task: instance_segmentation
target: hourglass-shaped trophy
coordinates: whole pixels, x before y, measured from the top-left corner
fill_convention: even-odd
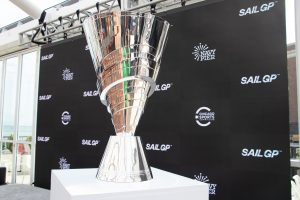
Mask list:
[[[168,30],[170,26],[168,22],[152,14],[138,14],[130,12],[111,12],[103,14],[97,13],[85,19],[83,26],[95,69],[97,78],[97,85],[102,103],[107,106],[107,110],[111,114],[112,122],[115,128],[116,136],[110,136],[108,143],[100,164],[97,175],[98,179],[106,181],[119,182],[137,182],[152,179],[152,175],[151,170],[147,163],[140,137],[135,135],[135,131],[145,106],[148,97],[152,95],[155,89],[155,83],[158,73],[164,48],[166,43]]]

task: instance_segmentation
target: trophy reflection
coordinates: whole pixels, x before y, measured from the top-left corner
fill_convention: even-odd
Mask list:
[[[98,13],[85,19],[83,26],[95,69],[97,78],[97,85],[102,103],[107,106],[107,110],[111,115],[112,122],[117,136],[110,136],[107,146],[102,158],[97,174],[97,178],[104,181],[121,182],[135,182],[144,181],[152,179],[152,175],[151,170],[147,163],[140,137],[134,135],[148,97],[152,95],[155,89],[155,83],[158,73],[164,48],[166,43],[169,23],[158,17],[151,14],[137,14],[129,12],[111,12],[103,14]]]

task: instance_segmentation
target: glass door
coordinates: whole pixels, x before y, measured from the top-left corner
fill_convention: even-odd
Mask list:
[[[37,51],[22,55],[22,73],[20,83],[19,104],[17,125],[16,138],[16,147],[17,145],[16,154],[17,155],[16,162],[17,173],[16,176],[16,183],[30,183],[31,176],[32,154],[32,150],[34,147],[32,138],[35,136],[35,129],[36,109],[37,89],[36,85],[38,84],[37,77]]]
[[[2,113],[1,138],[2,142],[1,155],[1,166],[6,167],[6,179],[8,183],[12,183],[14,167],[14,157],[13,155],[15,151],[14,141],[15,131],[16,112],[17,96],[18,77],[19,67],[19,57],[12,57],[4,61],[4,69],[3,78],[4,79],[3,86],[3,90],[2,92],[3,96]]]
[[[1,105],[0,109],[1,113],[0,119],[0,130],[1,134],[0,143],[0,167],[6,167],[6,182],[8,183],[29,184],[33,182],[35,138],[35,128],[37,100],[37,93],[39,57],[38,51],[32,51],[5,58],[0,61],[0,88]]]

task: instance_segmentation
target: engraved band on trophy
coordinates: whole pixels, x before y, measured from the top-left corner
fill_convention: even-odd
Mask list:
[[[97,178],[104,181],[121,182],[135,182],[144,181],[152,179],[152,174],[146,159],[140,137],[134,135],[148,97],[152,95],[155,89],[155,83],[159,69],[164,48],[166,43],[169,27],[169,23],[162,19],[151,14],[138,14],[130,12],[111,12],[103,14],[98,13],[91,16],[85,20],[83,26],[96,73],[97,79],[97,85],[102,103],[107,106],[107,110],[111,115],[112,121],[117,136],[110,136],[107,146],[102,158],[97,174]]]

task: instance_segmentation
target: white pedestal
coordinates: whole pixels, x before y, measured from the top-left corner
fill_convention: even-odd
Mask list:
[[[95,178],[97,169],[81,169],[59,170],[52,170],[50,200],[154,200],[209,200],[208,188],[208,184],[207,184],[158,169],[152,168],[152,171],[154,179],[149,181],[134,183],[116,183],[99,181]]]

